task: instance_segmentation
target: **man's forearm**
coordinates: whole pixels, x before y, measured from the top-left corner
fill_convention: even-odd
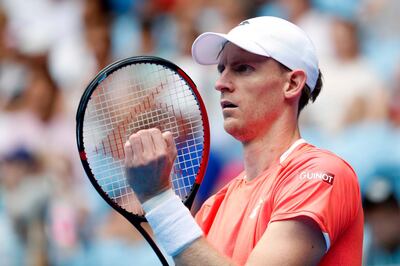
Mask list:
[[[201,229],[197,224],[189,211],[171,189],[162,193],[143,203],[142,205],[146,213],[146,217],[159,243],[169,255],[173,257],[177,265],[235,265],[229,259],[218,252],[205,238]]]
[[[176,265],[188,266],[195,265],[203,266],[206,265],[215,265],[222,266],[235,265],[228,257],[224,256],[217,251],[214,247],[210,245],[204,237],[200,237],[189,245],[186,249],[176,256],[174,258]]]

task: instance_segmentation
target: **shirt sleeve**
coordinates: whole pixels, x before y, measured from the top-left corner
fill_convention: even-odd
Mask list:
[[[326,158],[315,158],[302,163],[300,167],[288,167],[282,177],[278,182],[274,190],[274,197],[270,222],[291,219],[301,216],[305,216],[314,220],[319,226],[325,238],[328,249],[355,218],[358,212],[360,204],[360,193],[356,175],[349,165],[339,158],[333,157]]]

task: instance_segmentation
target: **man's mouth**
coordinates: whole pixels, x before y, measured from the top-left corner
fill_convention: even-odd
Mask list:
[[[223,109],[231,108],[235,108],[238,106],[236,105],[231,102],[226,100],[222,100],[221,103],[222,110]]]

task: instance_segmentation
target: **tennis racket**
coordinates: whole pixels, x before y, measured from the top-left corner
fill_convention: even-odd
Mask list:
[[[209,153],[210,140],[208,118],[204,104],[194,83],[184,71],[174,64],[162,58],[146,56],[123,59],[108,66],[97,74],[88,86],[82,96],[76,115],[76,135],[79,154],[84,169],[93,186],[107,203],[132,223],[148,242],[155,252],[163,265],[169,265],[149,233],[140,225],[146,221],[141,205],[127,180],[124,163],[124,144],[131,134],[143,129],[158,128],[163,132],[170,131],[174,138],[177,148],[177,156],[170,174],[174,191],[181,199],[186,206],[190,209],[205,174]]]

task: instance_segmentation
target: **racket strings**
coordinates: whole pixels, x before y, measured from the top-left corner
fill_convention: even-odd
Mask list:
[[[88,162],[99,185],[106,194],[121,207],[136,215],[143,215],[142,209],[126,179],[124,163],[124,143],[131,134],[140,130],[155,127],[163,131],[171,131],[173,135],[177,146],[178,154],[171,173],[172,184],[175,191],[183,200],[189,193],[196,178],[200,165],[203,151],[204,135],[203,122],[197,99],[186,82],[175,72],[162,66],[151,64],[136,64],[119,69],[102,81],[92,95],[87,107],[83,132]]]

